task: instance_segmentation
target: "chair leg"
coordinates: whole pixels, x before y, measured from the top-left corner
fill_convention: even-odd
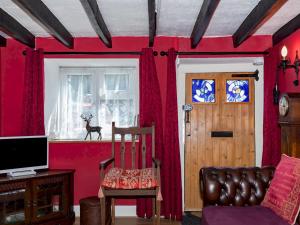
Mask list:
[[[111,210],[112,214],[111,213],[112,220],[112,225],[115,225],[115,200],[113,197],[111,200],[112,212]]]
[[[100,212],[101,220],[101,225],[106,225],[106,206],[105,197],[101,197],[103,198],[100,198],[100,211],[101,213]]]
[[[156,225],[160,225],[160,213],[161,201],[160,201],[156,199],[156,219],[157,221]]]
[[[152,206],[153,210],[152,208],[153,212],[153,216],[152,217],[153,221],[153,225],[157,224],[156,223],[156,198],[152,198]]]

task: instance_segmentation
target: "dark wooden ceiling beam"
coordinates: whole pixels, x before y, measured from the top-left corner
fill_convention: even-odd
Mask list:
[[[191,47],[195,49],[201,40],[205,32],[214,13],[214,12],[218,5],[220,1],[221,0],[204,0],[201,8],[196,21],[190,38],[191,38]]]
[[[80,0],[82,5],[85,10],[91,24],[93,28],[103,43],[109,48],[113,47],[112,46],[112,41],[110,33],[105,23],[99,8],[96,0]]]
[[[11,16],[2,9],[0,7],[0,30],[1,30],[8,35],[12,37],[22,43],[32,48],[36,47],[35,46],[35,38],[33,34],[32,34],[24,27],[17,21]]]
[[[273,45],[275,45],[291,34],[296,31],[300,28],[300,14],[299,14],[295,17],[273,34],[272,38],[273,42]]]
[[[243,22],[237,30],[233,35],[233,44],[235,48],[239,46],[240,45],[252,35],[257,29],[269,19],[287,0],[261,0],[256,6],[250,13]]]
[[[149,26],[149,47],[153,47],[154,43],[154,38],[156,35],[156,13],[155,0],[148,0],[148,8]]]
[[[0,35],[0,47],[5,47],[6,45],[6,41],[7,43],[6,38],[4,38],[4,37]]]
[[[73,45],[74,41],[72,36],[68,31],[62,24],[58,19],[41,0],[13,0],[16,4],[20,6],[29,16],[31,16],[39,22],[50,34],[64,45],[69,48],[73,48]]]

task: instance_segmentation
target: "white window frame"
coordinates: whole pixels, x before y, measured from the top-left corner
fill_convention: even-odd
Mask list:
[[[59,91],[60,87],[60,68],[63,67],[134,67],[135,69],[133,76],[134,76],[134,82],[139,85],[139,59],[134,58],[130,59],[115,58],[105,59],[101,59],[87,58],[83,59],[71,58],[45,58],[44,61],[45,83],[45,103],[44,108],[45,128],[47,128],[47,122],[53,110],[57,108],[55,104],[59,104],[57,101],[57,97],[48,93],[53,93],[53,91]],[[139,110],[139,94],[136,99],[135,110],[138,114]],[[57,87],[57,90],[53,90],[53,87]],[[49,89],[51,85],[51,91]],[[139,92],[137,89],[137,94]],[[73,140],[78,140],[77,138]]]

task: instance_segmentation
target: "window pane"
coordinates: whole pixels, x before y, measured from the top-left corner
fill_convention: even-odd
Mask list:
[[[92,75],[67,75],[67,84],[64,88],[62,99],[63,99],[61,109],[61,123],[62,125],[61,138],[80,138],[80,139],[84,137],[85,129],[85,123],[81,117],[80,118],[81,114],[86,114],[86,115],[91,113],[95,115],[96,109],[94,102],[94,97],[92,93]]]
[[[227,80],[226,83],[226,102],[249,102],[249,81],[247,80]]]
[[[121,99],[123,100],[118,99],[112,100],[114,99],[110,99],[106,100],[100,100],[99,114],[101,125],[103,128],[103,135],[106,137],[111,137],[111,123],[114,121],[116,124],[116,126],[123,127],[134,126],[134,118],[135,114],[134,105],[134,100],[132,99]]]
[[[128,74],[105,74],[105,86],[106,90],[127,90],[128,88],[128,81],[129,79]]]
[[[215,102],[215,81],[213,80],[195,79],[193,79],[192,82],[192,102],[212,103]]]
[[[103,127],[104,136],[111,137],[111,124],[113,121],[117,124],[115,126],[124,127],[134,126],[134,117],[136,113],[135,111],[136,107],[135,108],[134,94],[135,94],[133,89],[136,84],[129,85],[130,75],[128,74],[123,74],[121,70],[120,73],[116,73],[116,71],[113,73],[105,73],[105,82],[104,89],[101,93],[100,97],[99,116],[100,122]]]
[[[73,101],[77,101],[79,92],[85,97],[92,94],[91,91],[91,75],[68,75],[67,77],[69,85],[70,85],[71,95]],[[90,98],[85,99],[88,101],[89,99]]]

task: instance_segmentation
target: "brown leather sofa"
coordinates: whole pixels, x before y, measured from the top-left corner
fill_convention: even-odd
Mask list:
[[[223,168],[207,167],[200,170],[199,179],[200,177],[200,190],[203,201],[202,221],[202,225],[270,225],[285,225],[289,224],[271,210],[259,205],[263,199],[267,189],[274,174],[275,168],[271,167],[257,168],[259,167],[239,168]]]

